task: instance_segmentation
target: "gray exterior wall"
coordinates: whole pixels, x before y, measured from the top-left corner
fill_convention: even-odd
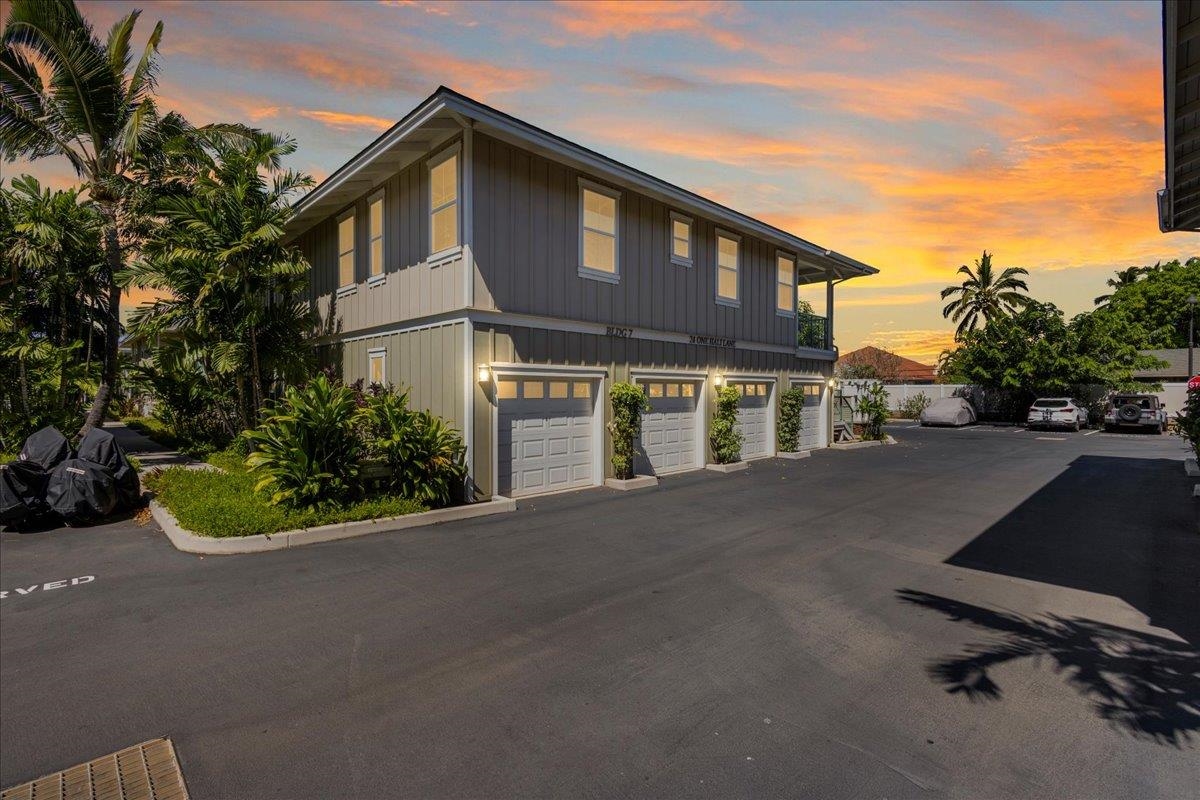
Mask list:
[[[618,244],[620,283],[615,285],[579,276],[579,177],[605,184],[603,180],[479,133],[473,143],[474,229],[474,307],[609,324],[795,346],[795,320],[775,313],[776,247],[741,233],[740,308],[731,308],[715,303],[717,224],[693,217],[693,267],[678,266],[670,261],[670,206],[623,188],[618,205]]]
[[[310,294],[319,315],[322,333],[327,334],[350,333],[372,327],[412,320],[465,307],[464,271],[461,258],[430,265],[427,260],[429,252],[429,193],[427,159],[422,158],[380,184],[385,190],[384,221],[384,282],[368,286],[368,199],[379,187],[361,195],[354,204],[356,211],[356,287],[353,293],[338,297],[337,214],[299,235],[297,244],[312,266]]]
[[[466,335],[466,322],[462,320],[416,330],[369,337],[328,346],[326,359],[337,365],[339,359],[344,382],[351,383],[367,376],[369,350],[387,348],[386,368],[388,382],[409,391],[410,408],[428,410],[442,417],[465,434]]]
[[[787,389],[791,378],[820,376],[826,379],[832,375],[832,362],[796,358],[787,354],[745,349],[723,348],[657,341],[612,338],[578,333],[475,323],[473,335],[473,357],[477,363],[596,367],[606,369],[605,392],[614,382],[630,381],[634,372],[655,370],[705,372],[709,387],[717,374],[755,374],[775,378],[777,389]],[[474,391],[474,431],[472,473],[475,483],[484,496],[492,490],[492,414],[493,400],[484,384],[472,380]],[[606,434],[602,437],[604,449],[604,475],[611,476],[611,438]],[[705,419],[709,420],[715,410],[714,392],[706,391]],[[605,424],[612,412],[604,395],[597,399]]]

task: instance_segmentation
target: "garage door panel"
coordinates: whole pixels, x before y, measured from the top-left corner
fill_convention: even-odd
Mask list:
[[[637,473],[658,475],[697,467],[699,453],[696,446],[695,429],[699,420],[698,398],[700,386],[698,381],[658,379],[646,379],[639,382],[648,397],[652,409],[642,417],[642,432],[634,467]]]
[[[773,386],[767,382],[739,382],[730,383],[741,395],[738,408],[736,428],[742,435],[742,458],[747,459],[769,455],[773,450],[770,435],[771,426],[769,400]]]
[[[595,388],[592,380],[522,379],[515,397],[507,394],[499,400],[497,458],[499,493],[514,496],[588,486],[594,483],[592,436]]]

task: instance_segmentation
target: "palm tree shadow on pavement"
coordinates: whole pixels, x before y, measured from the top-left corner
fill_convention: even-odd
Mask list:
[[[1066,682],[1092,703],[1095,713],[1114,727],[1138,738],[1185,749],[1200,739],[1200,651],[1186,643],[1078,617],[1051,615],[1032,617],[1006,611],[997,611],[916,590],[902,589],[896,592],[900,600],[945,614],[953,622],[964,622],[994,635],[990,641],[969,644],[961,654],[931,661],[927,668],[929,676],[952,694],[961,694],[973,703],[1001,701],[1004,689],[992,678],[991,669],[1022,659],[1049,659]]]

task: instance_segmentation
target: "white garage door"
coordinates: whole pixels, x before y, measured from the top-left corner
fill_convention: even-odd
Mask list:
[[[820,410],[822,384],[799,384],[805,394],[805,401],[801,417],[802,425],[799,437],[799,445],[801,450],[808,450],[820,448],[820,429],[821,425]]]
[[[697,421],[697,407],[700,383],[691,381],[647,380],[640,383],[647,395],[652,409],[642,417],[641,445],[635,463],[635,473],[659,475],[696,468],[698,460]]]
[[[771,384],[766,382],[730,382],[741,394],[738,411],[737,428],[743,436],[742,451],[742,459],[748,459],[769,455],[774,449],[770,440],[771,433],[769,401]]]
[[[595,447],[593,423],[596,388],[594,380],[558,378],[502,378],[497,381],[498,419],[498,481],[500,494],[513,497],[595,485],[598,481],[594,463]]]

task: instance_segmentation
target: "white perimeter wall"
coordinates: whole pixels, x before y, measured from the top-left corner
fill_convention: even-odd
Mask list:
[[[932,400],[953,396],[955,391],[965,386],[961,384],[892,384],[884,386],[889,398],[888,405],[893,410],[898,410],[903,402],[913,396],[923,393]],[[1174,417],[1186,402],[1186,383],[1162,383],[1162,390],[1156,393],[1167,410],[1170,416]],[[844,396],[851,397],[857,396],[870,381],[848,381],[839,382],[839,389]]]

